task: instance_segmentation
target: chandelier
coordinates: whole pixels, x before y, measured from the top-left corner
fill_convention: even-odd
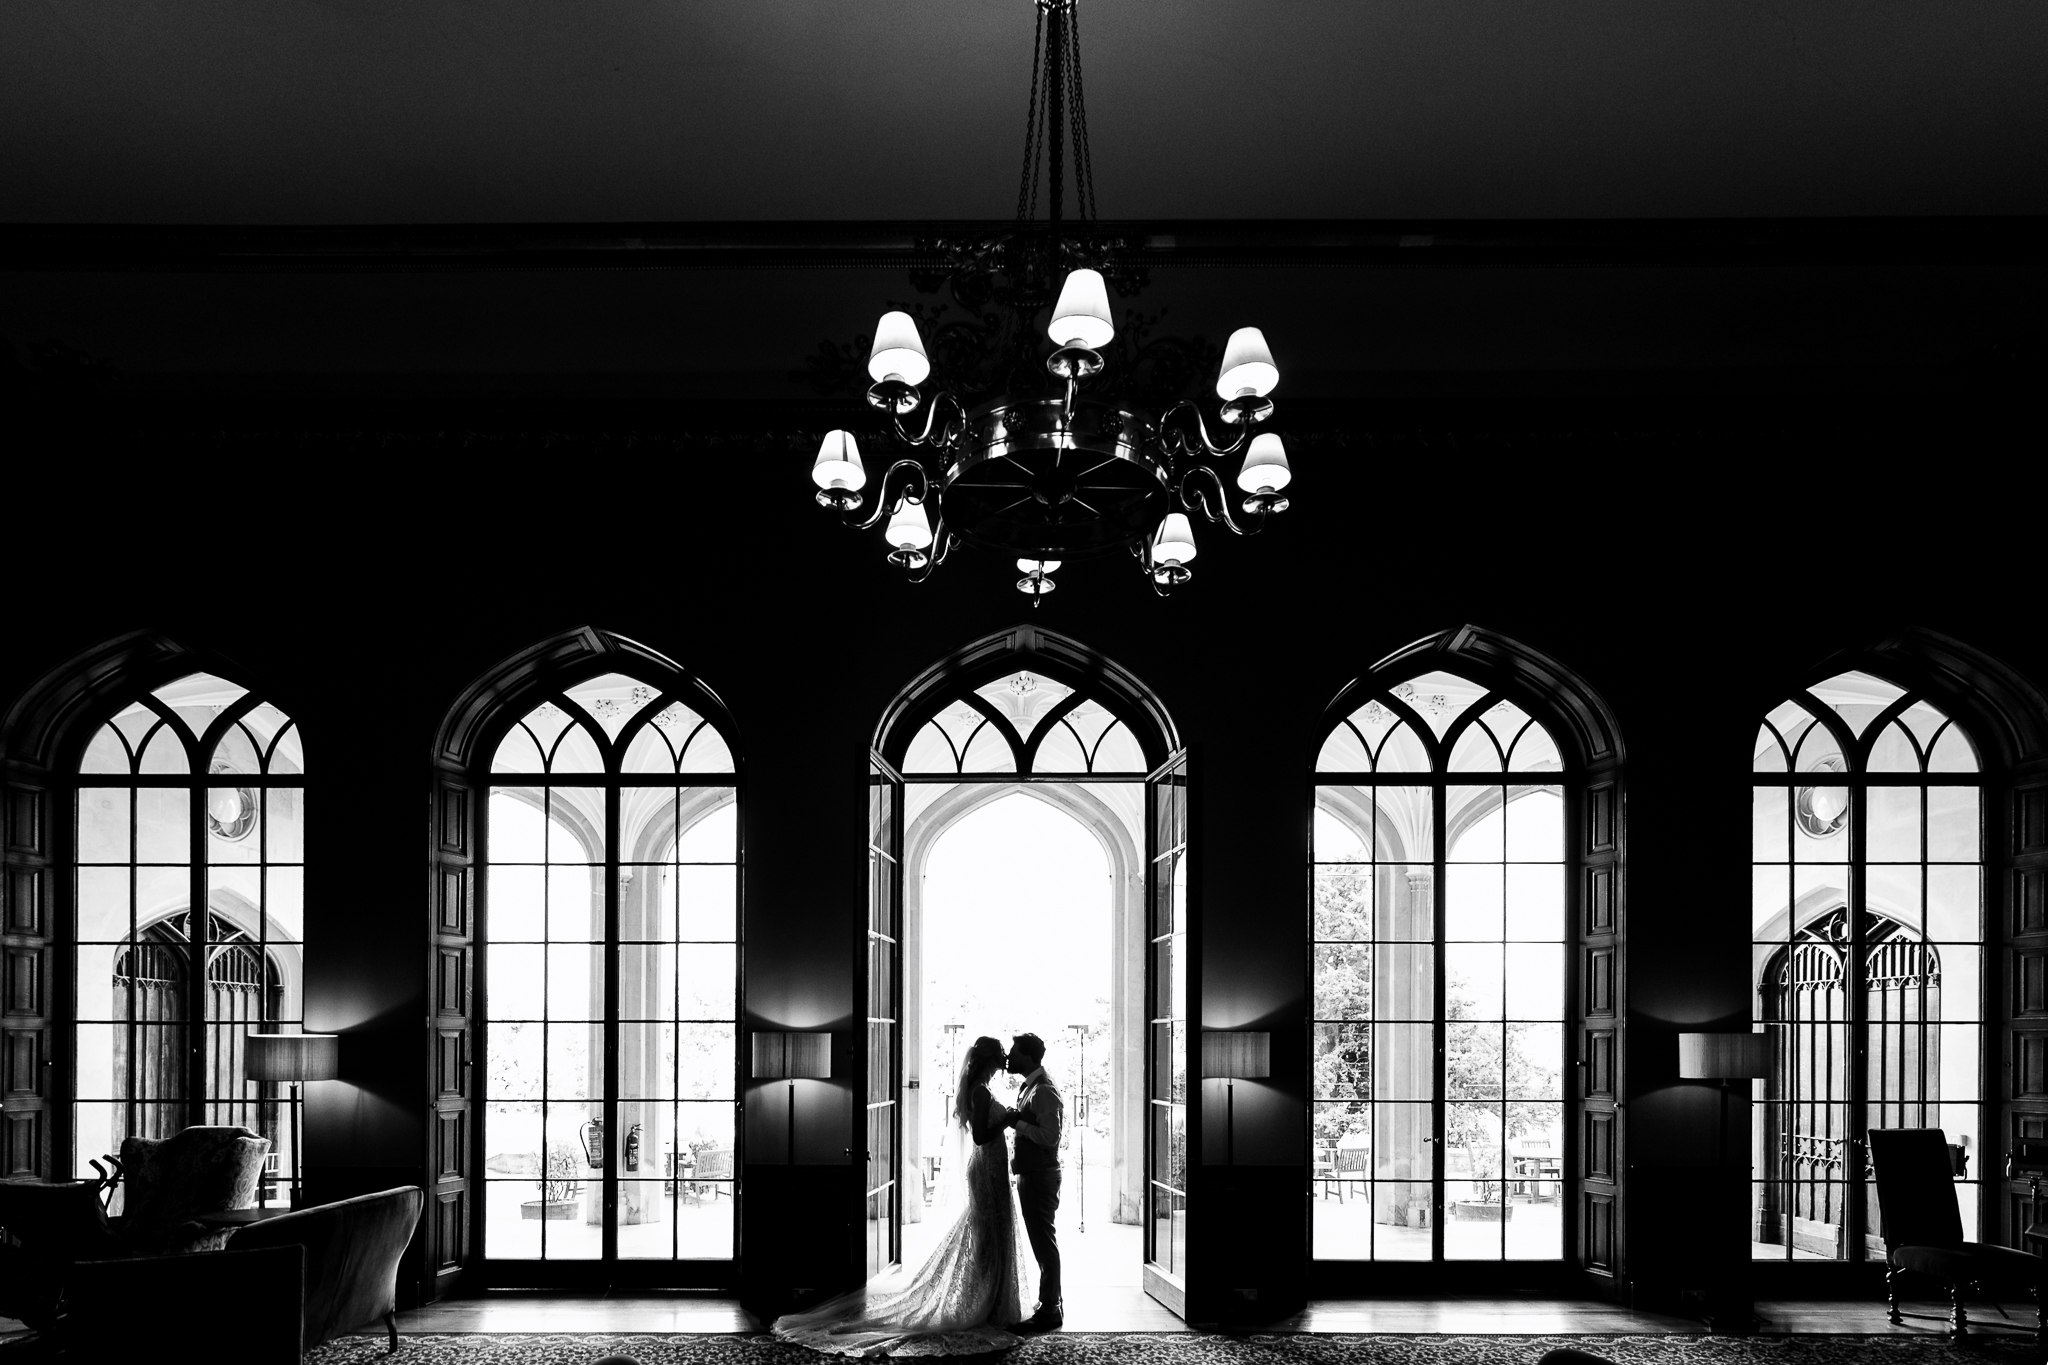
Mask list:
[[[986,240],[949,244],[946,272],[959,298],[963,281],[973,281],[973,298],[997,297],[1023,325],[1015,330],[1034,362],[1044,347],[1028,324],[1052,302],[1042,363],[1003,373],[994,393],[971,402],[952,389],[923,392],[933,368],[915,318],[905,311],[887,311],[877,324],[867,364],[869,404],[884,416],[885,436],[909,452],[888,465],[872,492],[855,435],[846,429],[827,432],[812,468],[817,501],[858,531],[883,525],[889,560],[920,582],[961,543],[1014,559],[1034,606],[1056,586],[1051,576],[1068,557],[1127,549],[1161,597],[1188,580],[1197,550],[1190,512],[1240,535],[1254,534],[1286,507],[1291,471],[1280,436],[1257,428],[1271,417],[1278,372],[1259,328],[1239,327],[1224,347],[1215,385],[1225,440],[1217,442],[1196,403],[1181,398],[1160,410],[1106,393],[1104,348],[1118,335],[1108,290],[1111,277],[1134,289],[1143,278],[1094,227],[1094,194],[1082,91],[1076,0],[1033,0],[1038,13],[1024,161],[1014,230]],[[1072,145],[1078,223],[1062,228],[1067,146]],[[1240,456],[1236,503],[1213,464]],[[1048,220],[1033,223],[1041,167],[1048,190]]]

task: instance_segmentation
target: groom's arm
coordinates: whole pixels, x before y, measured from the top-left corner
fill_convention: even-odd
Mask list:
[[[1028,1106],[1019,1110],[1015,1130],[1021,1139],[1028,1139],[1057,1151],[1061,1138],[1063,1115],[1063,1104],[1057,1092],[1049,1085],[1041,1085],[1034,1091]]]

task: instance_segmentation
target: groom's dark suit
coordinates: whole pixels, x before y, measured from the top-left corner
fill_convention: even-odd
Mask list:
[[[1063,1316],[1060,1256],[1055,1227],[1062,1173],[1058,1156],[1063,1133],[1063,1099],[1041,1066],[1024,1078],[1017,1103],[1016,1140],[1011,1169],[1018,1175],[1018,1192],[1025,1229],[1040,1270],[1039,1316]]]

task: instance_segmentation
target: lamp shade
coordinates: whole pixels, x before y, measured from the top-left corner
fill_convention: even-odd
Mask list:
[[[1105,281],[1098,271],[1084,268],[1072,271],[1066,279],[1048,327],[1048,337],[1057,345],[1075,345],[1098,350],[1114,337],[1114,329]]]
[[[751,1075],[757,1079],[830,1078],[831,1033],[827,1032],[756,1031],[752,1036]]]
[[[1253,437],[1237,479],[1238,488],[1247,493],[1276,492],[1286,487],[1291,480],[1291,469],[1280,436],[1269,432]]]
[[[1173,512],[1164,517],[1153,542],[1151,554],[1154,566],[1172,563],[1187,564],[1197,555],[1191,526],[1185,513]]]
[[[922,550],[932,544],[933,535],[928,517],[922,504],[906,500],[891,519],[885,532],[885,538],[892,547],[903,550]]]
[[[904,311],[889,311],[878,320],[868,368],[872,380],[880,382],[893,376],[913,385],[922,383],[929,374],[930,365],[914,320]]]
[[[1206,1078],[1231,1078],[1264,1079],[1271,1075],[1270,1048],[1270,1033],[1263,1031],[1233,1031],[1209,1030],[1202,1033],[1202,1075]]]
[[[840,489],[857,492],[865,486],[866,477],[855,437],[845,430],[834,430],[827,433],[822,443],[812,471],[812,481],[821,490]]]
[[[1046,560],[1020,558],[1016,562],[1018,568],[1025,573],[1052,573],[1061,567],[1062,561],[1056,559]]]
[[[303,1082],[332,1079],[338,1075],[339,1036],[329,1034],[269,1034],[252,1032],[245,1036],[244,1072],[247,1079],[264,1082]]]
[[[1278,371],[1260,329],[1246,326],[1233,332],[1225,349],[1217,389],[1219,396],[1227,400],[1236,398],[1248,392],[1263,397],[1277,385]]]
[[[1770,1036],[1762,1033],[1725,1033],[1683,1032],[1678,1035],[1679,1075],[1681,1079],[1721,1079],[1762,1078],[1769,1075],[1772,1049]]]

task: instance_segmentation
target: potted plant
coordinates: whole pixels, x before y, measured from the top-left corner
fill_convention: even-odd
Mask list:
[[[522,1219],[568,1220],[578,1216],[581,1205],[581,1154],[564,1144],[549,1144],[546,1149],[544,1166],[541,1170],[541,1199],[521,1202]]]

